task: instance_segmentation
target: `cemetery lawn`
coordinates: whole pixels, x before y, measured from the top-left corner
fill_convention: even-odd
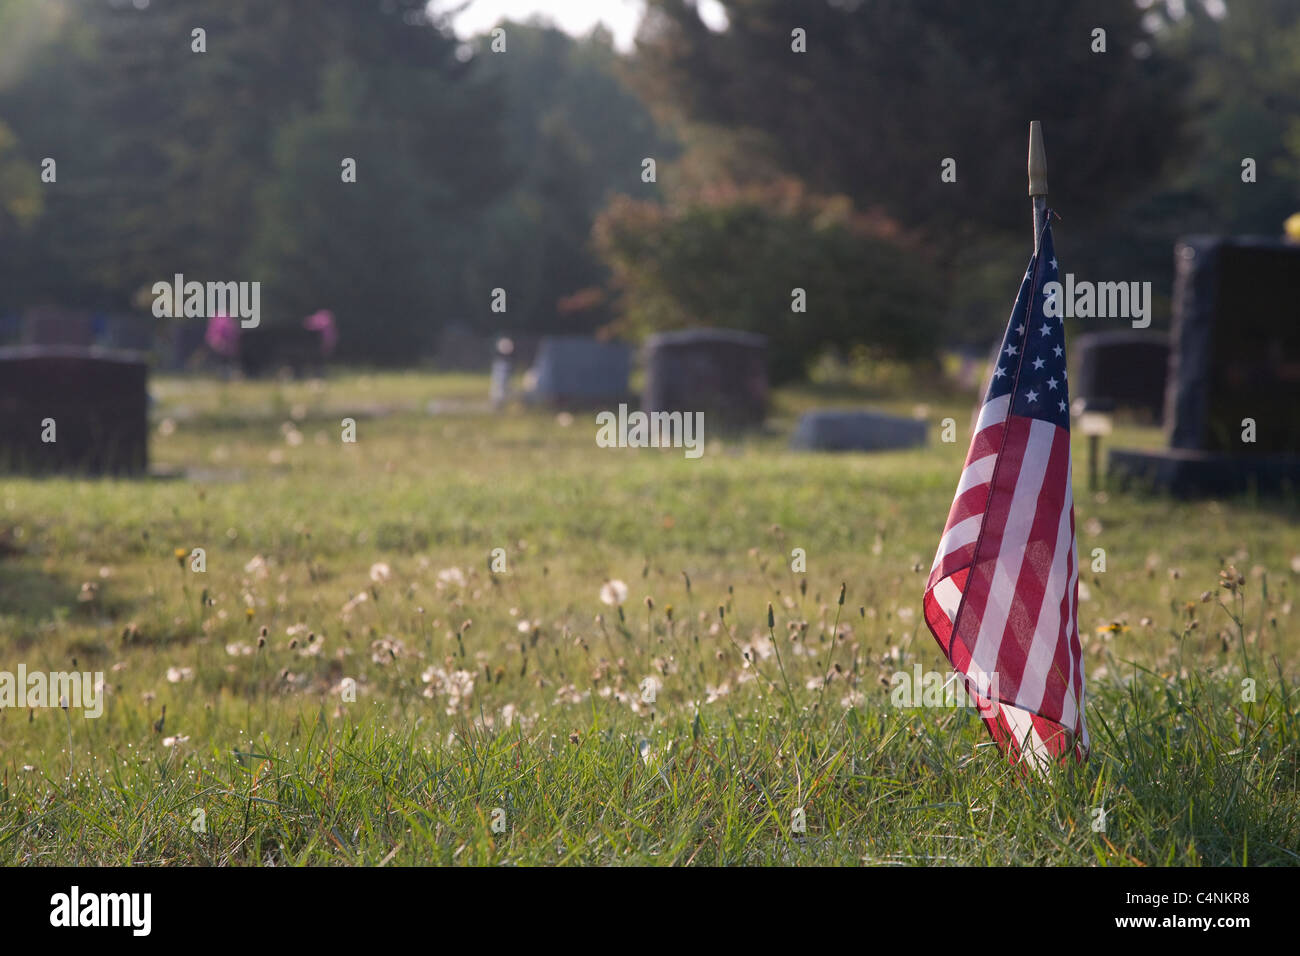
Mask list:
[[[481,409],[487,377],[343,373],[322,383],[231,383],[154,378],[150,458],[161,476],[139,481],[0,478],[0,671],[102,671],[109,688],[101,718],[56,708],[0,710],[0,864],[833,864],[1200,865],[1300,863],[1300,608],[1300,538],[1297,500],[1182,503],[1159,497],[1087,493],[1085,443],[1075,438],[1075,480],[1092,758],[1080,771],[1027,780],[1004,765],[972,710],[891,707],[891,674],[948,669],[920,614],[920,597],[967,447],[971,396],[926,396],[931,443],[925,449],[869,455],[797,455],[784,447],[799,411],[815,404],[871,404],[911,414],[918,398],[809,388],[778,392],[768,433],[735,440],[709,433],[704,458],[688,461],[680,450],[598,449],[594,416]],[[1156,431],[1119,427],[1110,444],[1160,444]],[[627,584],[622,609],[600,599],[610,578]],[[943,417],[957,419],[957,442],[938,441]],[[342,418],[356,419],[356,444],[340,441]],[[790,570],[794,548],[806,553],[806,575]],[[192,549],[204,548],[206,572],[191,571]],[[504,549],[505,573],[489,570],[495,548]],[[1095,548],[1105,549],[1105,571],[1090,571]]]

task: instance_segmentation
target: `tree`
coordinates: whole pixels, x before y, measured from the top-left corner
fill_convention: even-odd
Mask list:
[[[642,87],[659,108],[701,122],[756,131],[762,152],[756,159],[773,162],[822,193],[846,193],[862,208],[881,207],[907,226],[924,231],[940,252],[950,253],[988,231],[1025,230],[1025,154],[1028,119],[1045,121],[1051,186],[1072,221],[1095,221],[1118,200],[1145,189],[1180,148],[1182,69],[1151,41],[1134,0],[1098,0],[1089,4],[1058,0],[1008,0],[994,4],[951,0],[721,0],[729,25],[721,32],[710,31],[688,0],[651,0],[636,43]],[[941,181],[941,162],[956,160],[957,182]],[[792,51],[792,30],[805,30],[807,53]],[[1095,28],[1106,29],[1106,53],[1093,53]]]
[[[1194,118],[1190,128],[1197,148],[1161,196],[1167,205],[1174,196],[1195,196],[1197,203],[1178,206],[1188,230],[1278,234],[1284,217],[1300,209],[1300,6],[1289,0],[1254,0],[1229,4],[1217,18],[1193,7],[1181,18],[1161,23],[1161,30],[1169,34],[1170,53],[1197,67],[1191,95]],[[1241,162],[1248,157],[1255,162],[1255,182],[1243,183]]]
[[[501,84],[505,106],[501,124],[505,137],[504,160],[518,177],[509,192],[491,206],[473,263],[470,285],[482,311],[493,287],[508,289],[509,312],[491,316],[492,330],[518,330],[590,332],[614,318],[602,290],[610,274],[590,245],[592,224],[609,197],[621,194],[659,200],[658,186],[641,182],[641,162],[646,156],[665,162],[675,157],[679,148],[620,77],[620,59],[607,32],[599,29],[578,40],[550,26],[503,21],[508,53],[490,53],[486,39],[476,42],[484,76]]]
[[[46,154],[59,159],[59,186],[45,190],[45,210],[21,243],[2,233],[0,272],[17,305],[50,295],[81,305],[124,307],[155,282],[179,272],[198,280],[263,280],[265,321],[297,322],[300,308],[334,307],[328,297],[347,300],[336,312],[344,334],[339,349],[369,358],[414,356],[410,350],[441,317],[461,312],[467,228],[510,182],[499,135],[502,104],[493,83],[480,81],[448,28],[429,19],[422,0],[355,3],[348,0],[198,0],[182,5],[153,3],[143,9],[110,0],[10,0],[0,13],[44,14],[53,24],[0,94],[0,115],[17,136],[17,152],[32,171]],[[361,160],[357,183],[343,184],[339,164],[346,155]],[[396,298],[373,294],[381,281]],[[312,280],[318,287],[289,287]]]
[[[293,121],[276,133],[272,155],[273,176],[258,193],[249,271],[264,284],[263,308],[271,324],[294,322],[315,309],[328,308],[338,317],[341,351],[350,358],[385,363],[405,363],[430,348],[439,319],[465,304],[456,298],[457,276],[466,255],[466,213],[458,204],[454,187],[420,162],[419,153],[410,146],[411,129],[371,108],[366,78],[353,71],[336,67],[331,74],[326,101],[319,110]],[[356,182],[344,182],[344,161],[356,163]]]
[[[854,213],[847,200],[810,197],[797,182],[787,181],[768,187],[716,192],[708,199],[668,206],[627,199],[616,199],[597,222],[598,243],[623,293],[624,315],[618,326],[633,336],[656,330],[706,325],[760,332],[769,338],[769,370],[775,382],[802,378],[811,362],[826,348],[864,346],[884,357],[914,361],[932,356],[939,320],[939,301],[929,275],[930,263],[891,221]]]

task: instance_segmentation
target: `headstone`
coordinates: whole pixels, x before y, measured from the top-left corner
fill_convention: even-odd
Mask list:
[[[1253,238],[1195,237],[1180,241],[1175,253],[1174,325],[1164,414],[1168,451],[1111,450],[1109,471],[1122,480],[1140,479],[1181,494],[1268,491],[1300,487],[1300,295],[1300,244]]]
[[[924,421],[890,415],[870,410],[825,409],[808,412],[801,417],[791,441],[791,447],[800,450],[831,451],[872,451],[908,448],[926,444],[926,425]]]
[[[1076,338],[1074,344],[1075,353],[1070,384],[1077,405],[1084,411],[1109,412],[1122,409],[1133,412],[1140,422],[1159,423],[1162,417],[1170,349],[1168,336],[1158,332],[1128,329],[1085,334]]]
[[[241,369],[246,376],[253,377],[278,374],[287,368],[296,377],[307,375],[319,375],[323,370],[322,338],[318,332],[295,325],[262,326],[242,331],[239,337],[238,357]]]
[[[135,474],[147,468],[147,362],[141,353],[63,346],[19,346],[0,349],[0,467],[13,471]]]
[[[528,398],[533,401],[564,407],[579,407],[626,400],[631,362],[631,353],[627,345],[617,342],[603,342],[590,337],[573,335],[543,336],[538,347],[535,363],[529,373]]]
[[[646,343],[647,380],[642,404],[646,411],[704,412],[707,419],[732,428],[762,424],[766,414],[768,397],[767,340],[765,336],[733,330],[703,328],[657,334]]]

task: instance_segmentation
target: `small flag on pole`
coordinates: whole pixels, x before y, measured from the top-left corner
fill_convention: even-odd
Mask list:
[[[1073,754],[1081,762],[1088,754],[1089,740],[1084,718],[1084,679],[1077,622],[1078,570],[1072,496],[1069,411],[1061,302],[1045,307],[1052,294],[1061,294],[1048,214],[1009,321],[923,598],[927,623],[955,670],[963,676],[993,737],[1012,762],[1026,762],[1039,769]]]

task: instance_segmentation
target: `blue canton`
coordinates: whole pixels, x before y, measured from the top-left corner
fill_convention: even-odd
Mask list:
[[[1050,283],[1058,283],[1053,312],[1063,312],[1052,234],[1050,224],[1044,226],[1038,255],[1031,258],[1010,317],[988,390],[985,402],[1013,392],[1010,414],[1041,419],[1069,430],[1069,400],[1067,391],[1063,317],[1048,317],[1045,307],[1049,297],[1045,287]]]

